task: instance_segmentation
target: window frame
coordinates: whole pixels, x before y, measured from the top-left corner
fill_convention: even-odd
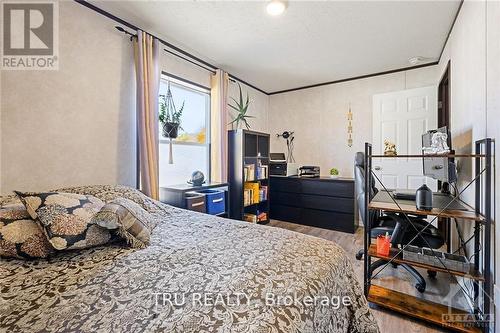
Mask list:
[[[175,139],[172,140],[172,145],[196,146],[201,147],[207,147],[207,160],[208,164],[207,169],[208,175],[205,175],[206,182],[210,182],[211,178],[211,138],[211,89],[207,87],[169,73],[161,71],[160,82],[171,83],[171,84],[196,93],[206,94],[208,96],[205,100],[205,110],[206,128],[205,143],[178,141]],[[159,137],[159,144],[170,144],[170,139],[163,138],[163,136],[160,130]]]

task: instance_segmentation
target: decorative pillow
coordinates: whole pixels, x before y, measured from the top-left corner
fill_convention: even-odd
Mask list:
[[[17,201],[17,203],[1,204],[0,207],[0,256],[2,257],[35,259],[33,258],[47,258],[54,250],[48,241],[43,231],[37,223],[32,219],[24,206],[21,202]]]
[[[107,203],[118,198],[126,198],[138,204],[143,208],[150,213],[171,214],[179,209],[152,199],[148,197],[138,190],[127,186],[119,185],[92,185],[90,186],[83,186],[60,188],[50,192],[56,192],[75,193],[95,196],[96,197]]]
[[[54,192],[49,192],[35,193],[33,192],[23,193],[15,191],[25,206],[30,216],[37,221],[44,231],[49,241],[56,250],[75,249],[87,248],[104,244],[108,242],[111,238],[110,232],[106,229],[94,224],[91,218],[105,205],[101,200],[93,196],[70,193]]]
[[[130,200],[123,198],[119,198],[108,202],[93,218],[93,222],[102,227],[112,230],[116,230],[118,235],[125,239],[130,246],[134,248],[146,248],[150,243],[150,239],[151,233],[157,223],[157,219],[153,215],[149,213],[136,203]]]

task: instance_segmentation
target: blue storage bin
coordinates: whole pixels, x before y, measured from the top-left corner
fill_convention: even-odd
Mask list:
[[[206,205],[206,213],[213,215],[220,214],[225,212],[225,192],[222,190],[201,190],[196,193],[204,194],[206,199],[205,201]]]

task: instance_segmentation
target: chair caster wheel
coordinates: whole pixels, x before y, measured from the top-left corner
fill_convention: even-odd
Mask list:
[[[426,286],[422,284],[418,283],[415,286],[415,287],[420,293],[424,293],[426,288]]]
[[[430,278],[436,278],[437,274],[437,272],[435,271],[428,270],[427,273]]]
[[[363,256],[363,253],[357,253],[355,256],[355,257],[357,260],[361,260]]]

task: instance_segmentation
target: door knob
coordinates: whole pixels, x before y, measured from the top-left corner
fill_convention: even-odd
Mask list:
[[[379,166],[375,166],[374,169],[378,171],[383,169]]]

